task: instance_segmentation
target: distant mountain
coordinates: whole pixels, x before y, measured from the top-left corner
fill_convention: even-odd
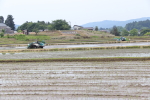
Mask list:
[[[98,26],[100,29],[100,27],[105,28],[110,28],[114,26],[114,25],[119,26],[125,27],[126,24],[134,21],[143,21],[149,19],[150,21],[150,17],[142,17],[144,18],[133,19],[125,21],[120,21],[106,20],[98,22],[91,22],[80,26],[87,27],[93,27]]]

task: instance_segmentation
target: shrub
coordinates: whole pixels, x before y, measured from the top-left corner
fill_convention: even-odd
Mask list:
[[[10,38],[9,34],[7,34],[7,38]]]
[[[4,33],[2,31],[0,34],[0,37],[4,37]]]

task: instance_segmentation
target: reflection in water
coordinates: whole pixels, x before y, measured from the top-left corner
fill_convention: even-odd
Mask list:
[[[2,53],[2,55],[6,55],[6,54],[10,55],[14,55],[16,53]]]
[[[2,55],[6,55],[6,53],[2,53]]]
[[[9,54],[14,55],[16,53],[11,53]]]

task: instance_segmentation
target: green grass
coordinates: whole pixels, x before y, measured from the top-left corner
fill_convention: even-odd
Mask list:
[[[120,38],[120,36],[110,36],[110,34],[102,32],[92,32],[87,34],[90,35],[87,38],[82,36],[82,34],[75,34],[75,35],[71,37],[62,35],[63,34],[57,33],[49,33],[43,34],[45,33],[39,33],[38,35],[32,34],[23,36],[25,35],[21,34],[23,35],[14,35],[16,36],[10,35],[6,35],[2,38],[0,38],[0,44],[27,44],[32,42],[35,41],[39,40],[39,41],[43,40],[47,43],[45,44],[58,43],[76,43],[91,42],[95,42],[104,43],[113,42],[117,41],[113,38]],[[150,40],[150,36],[125,36],[125,38],[129,41],[130,38],[130,41],[139,41]],[[88,30],[87,32],[89,32]]]

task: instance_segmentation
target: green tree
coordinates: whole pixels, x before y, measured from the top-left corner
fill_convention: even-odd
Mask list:
[[[69,23],[64,20],[59,19],[61,20],[56,20],[52,21],[51,26],[52,24],[53,29],[58,30],[68,30],[72,27],[68,24]]]
[[[44,25],[39,25],[38,28],[39,30],[43,30],[43,32],[46,28],[46,26]]]
[[[138,34],[138,30],[134,28],[135,29],[130,30],[130,36],[137,36]]]
[[[147,36],[150,36],[150,32],[148,32],[143,35]]]
[[[2,29],[0,35],[0,37],[4,37],[5,31],[6,30]]]
[[[3,16],[0,16],[0,23],[4,23],[4,19]]]
[[[112,34],[116,36],[120,36],[120,32],[118,30],[116,26],[113,26],[113,27],[110,32]]]
[[[143,29],[140,33],[140,35],[143,35],[147,33],[148,32],[150,32],[150,29]]]
[[[47,28],[49,30],[53,30],[53,29],[52,25],[48,25]]]
[[[28,22],[24,23],[16,29],[18,30],[16,31],[23,30],[27,29],[28,25]]]
[[[18,33],[22,33],[22,30],[17,30]]]
[[[27,30],[30,32],[34,32],[33,29],[39,29],[36,27],[38,27],[37,23],[29,22],[27,25]]]
[[[96,26],[95,29],[95,31],[98,31],[98,26]]]
[[[147,29],[150,28],[150,20],[146,19],[148,20],[142,21],[137,21],[139,22],[135,21],[131,23],[126,24],[125,28],[128,30],[130,30],[134,29],[134,28],[139,30],[143,29]]]
[[[120,32],[125,29],[121,26],[117,26],[118,31]]]
[[[11,28],[13,30],[15,30],[15,25],[13,20],[14,20],[13,16],[12,15],[8,15],[6,21],[5,19],[5,24]]]
[[[36,34],[36,36],[39,32],[39,30],[35,28],[34,30],[33,28],[33,32],[37,33]]]
[[[125,29],[123,29],[121,33],[122,36],[128,36],[129,34],[129,32]]]

